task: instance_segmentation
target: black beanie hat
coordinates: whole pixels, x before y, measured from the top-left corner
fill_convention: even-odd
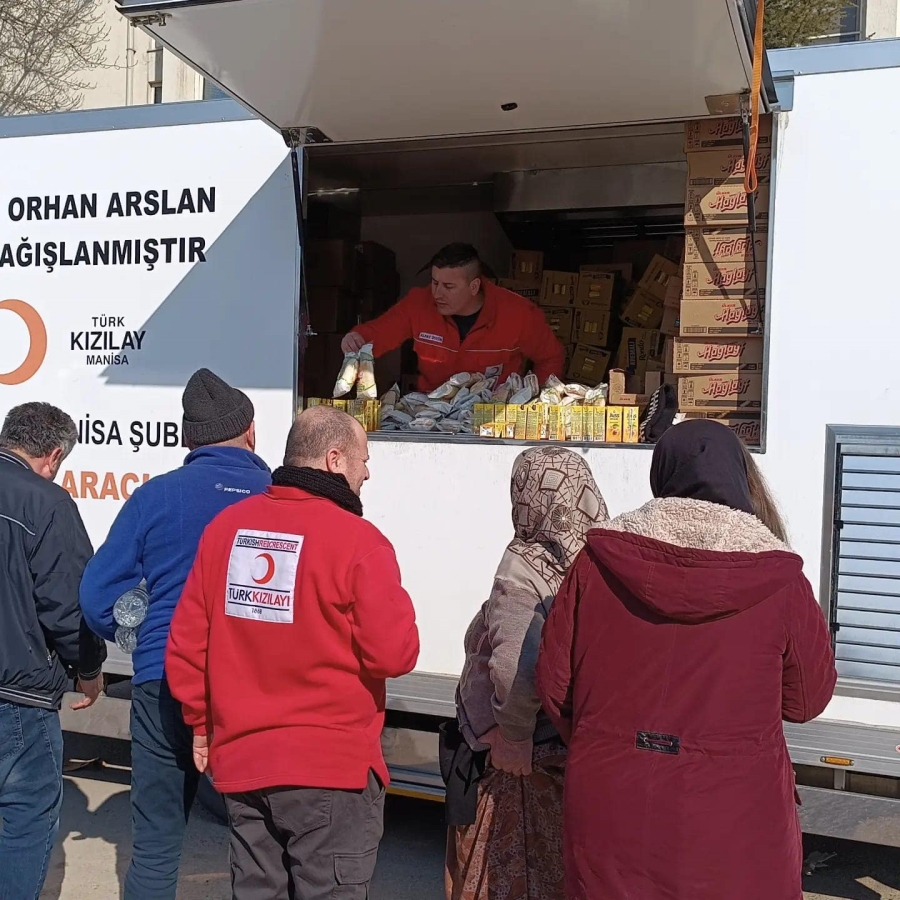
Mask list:
[[[238,437],[247,431],[254,419],[254,406],[247,395],[229,385],[208,369],[202,368],[193,374],[187,384],[182,397],[183,415],[183,433],[185,441],[189,446],[196,447],[227,442]]]

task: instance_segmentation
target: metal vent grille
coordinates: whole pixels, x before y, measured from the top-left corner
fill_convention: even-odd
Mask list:
[[[832,615],[836,626],[836,652],[838,673],[842,676],[900,684],[900,446],[880,448],[862,447],[839,444],[837,473],[836,512],[837,525],[834,548],[835,576],[832,581]]]

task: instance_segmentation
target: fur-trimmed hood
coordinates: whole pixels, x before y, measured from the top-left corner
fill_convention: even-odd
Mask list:
[[[701,622],[730,616],[756,605],[794,581],[802,570],[802,562],[755,517],[717,504],[681,498],[655,499],[639,509],[620,516],[590,532],[587,549],[601,568],[614,576],[630,594],[659,616],[682,622]]]

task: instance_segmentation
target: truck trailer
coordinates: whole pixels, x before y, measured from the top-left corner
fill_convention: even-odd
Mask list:
[[[685,123],[739,120],[752,98],[755,4],[747,0],[455,1],[451,17],[439,0],[297,2],[290,0],[118,0],[120,11],[234,99],[0,119],[0,314],[0,413],[24,400],[47,399],[73,414],[81,437],[59,478],[78,504],[96,546],[137,484],[181,464],[180,393],[191,371],[206,365],[249,393],[257,409],[258,453],[277,466],[291,420],[309,397],[311,346],[327,327],[309,301],[306,255],[318,240],[358,240],[392,248],[402,292],[436,248],[453,240],[469,240],[499,272],[514,248],[544,246],[586,257],[623,240],[654,248],[685,231]],[[803,827],[810,832],[900,847],[900,384],[887,331],[892,320],[900,134],[891,110],[900,91],[900,41],[882,41],[768,52],[763,61],[759,104],[771,123],[769,205],[762,237],[765,307],[757,459],[778,500],[833,633],[840,680],[833,701],[818,721],[784,728],[797,777]],[[422,636],[417,671],[390,684],[384,746],[396,791],[440,798],[436,728],[453,713],[466,627],[490,590],[496,565],[510,536],[508,476],[524,442],[494,437],[376,432],[370,433],[372,478],[363,491],[366,514],[394,543]],[[651,445],[567,442],[588,460],[613,516],[648,501]],[[69,732],[128,738],[127,658],[113,647],[107,667],[115,686],[89,712],[62,714]]]

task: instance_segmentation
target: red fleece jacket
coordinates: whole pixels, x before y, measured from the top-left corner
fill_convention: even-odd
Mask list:
[[[420,649],[413,605],[402,584],[393,547],[375,526],[327,500],[294,488],[273,486],[264,494],[240,502],[219,515],[207,528],[171,624],[165,668],[173,695],[183,704],[184,719],[197,735],[210,735],[210,768],[216,788],[227,794],[283,785],[356,790],[365,787],[370,768],[387,784],[388,774],[380,746],[386,699],[386,680],[412,671]]]
[[[367,342],[372,342],[376,358],[392,351],[409,339],[413,340],[419,366],[418,388],[422,391],[434,390],[455,374],[466,371],[500,375],[498,383],[503,383],[511,372],[523,373],[525,360],[530,359],[542,386],[551,374],[562,378],[564,366],[564,350],[547,323],[541,309],[526,298],[488,282],[484,282],[485,302],[475,324],[461,343],[454,318],[441,315],[434,303],[430,288],[414,288],[394,306],[381,316],[355,329]]]

